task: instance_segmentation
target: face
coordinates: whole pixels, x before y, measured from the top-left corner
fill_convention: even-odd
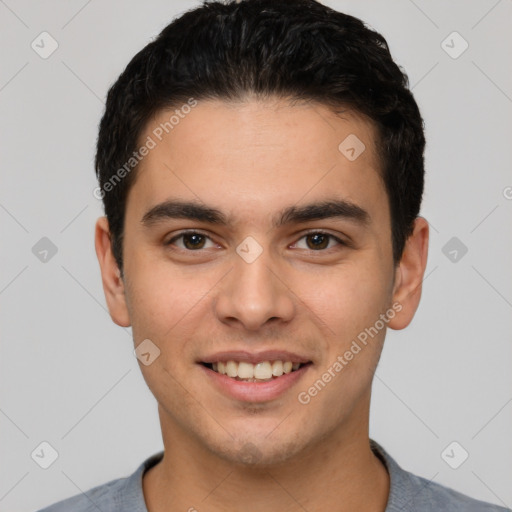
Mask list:
[[[163,432],[185,438],[226,461],[276,463],[306,453],[330,439],[367,431],[371,380],[380,355],[387,326],[400,328],[412,318],[405,273],[393,264],[389,205],[375,151],[375,132],[371,123],[350,111],[338,116],[319,104],[291,105],[284,100],[250,100],[245,102],[201,101],[167,133],[156,130],[173,112],[160,112],[148,125],[140,140],[153,139],[156,144],[140,163],[126,204],[123,278],[115,285],[105,283],[115,264],[105,245],[100,259],[109,307],[115,323],[132,326],[135,345],[150,339],[150,353],[161,352],[149,365],[140,364],[145,380],[158,402]]]

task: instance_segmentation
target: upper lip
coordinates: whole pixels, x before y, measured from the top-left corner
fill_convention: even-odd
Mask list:
[[[230,360],[238,362],[242,361],[256,364],[265,361],[277,361],[279,360],[284,362],[289,361],[293,363],[307,363],[312,361],[304,356],[287,351],[281,350],[270,350],[259,352],[250,352],[242,350],[234,350],[232,351],[223,351],[208,355],[198,361],[201,363],[215,363],[221,361],[225,362]]]

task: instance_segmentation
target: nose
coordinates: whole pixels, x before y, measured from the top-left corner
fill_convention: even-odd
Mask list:
[[[269,250],[265,249],[256,260],[249,262],[235,253],[233,260],[234,267],[227,275],[215,300],[215,311],[218,319],[224,323],[241,325],[245,330],[256,331],[273,323],[287,323],[293,318],[296,309],[292,292],[273,261]]]

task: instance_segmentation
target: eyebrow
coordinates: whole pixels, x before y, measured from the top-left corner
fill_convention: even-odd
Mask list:
[[[370,223],[371,217],[367,211],[353,202],[342,199],[331,199],[299,206],[290,206],[283,209],[273,220],[272,224],[274,228],[296,223],[334,218],[348,219],[364,227]],[[230,226],[230,218],[221,211],[213,207],[207,206],[196,201],[168,200],[153,207],[144,214],[141,221],[144,226],[150,226],[169,219],[184,219],[200,221],[215,225]]]

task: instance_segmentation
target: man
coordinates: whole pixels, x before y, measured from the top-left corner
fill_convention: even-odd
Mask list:
[[[310,0],[248,0],[237,3],[207,3],[181,16],[135,56],[109,92],[98,138],[96,165],[106,216],[97,220],[96,247],[108,308],[115,324],[132,327],[136,352],[145,381],[157,400],[165,450],[146,459],[129,478],[115,480],[46,508],[44,512],[97,510],[127,512],[275,510],[301,511],[496,511],[505,509],[475,500],[403,470],[368,433],[371,385],[388,327],[401,330],[410,323],[418,307],[428,251],[428,223],[419,214],[424,183],[423,153],[425,144],[422,119],[403,74],[391,58],[385,39],[356,19]]]

